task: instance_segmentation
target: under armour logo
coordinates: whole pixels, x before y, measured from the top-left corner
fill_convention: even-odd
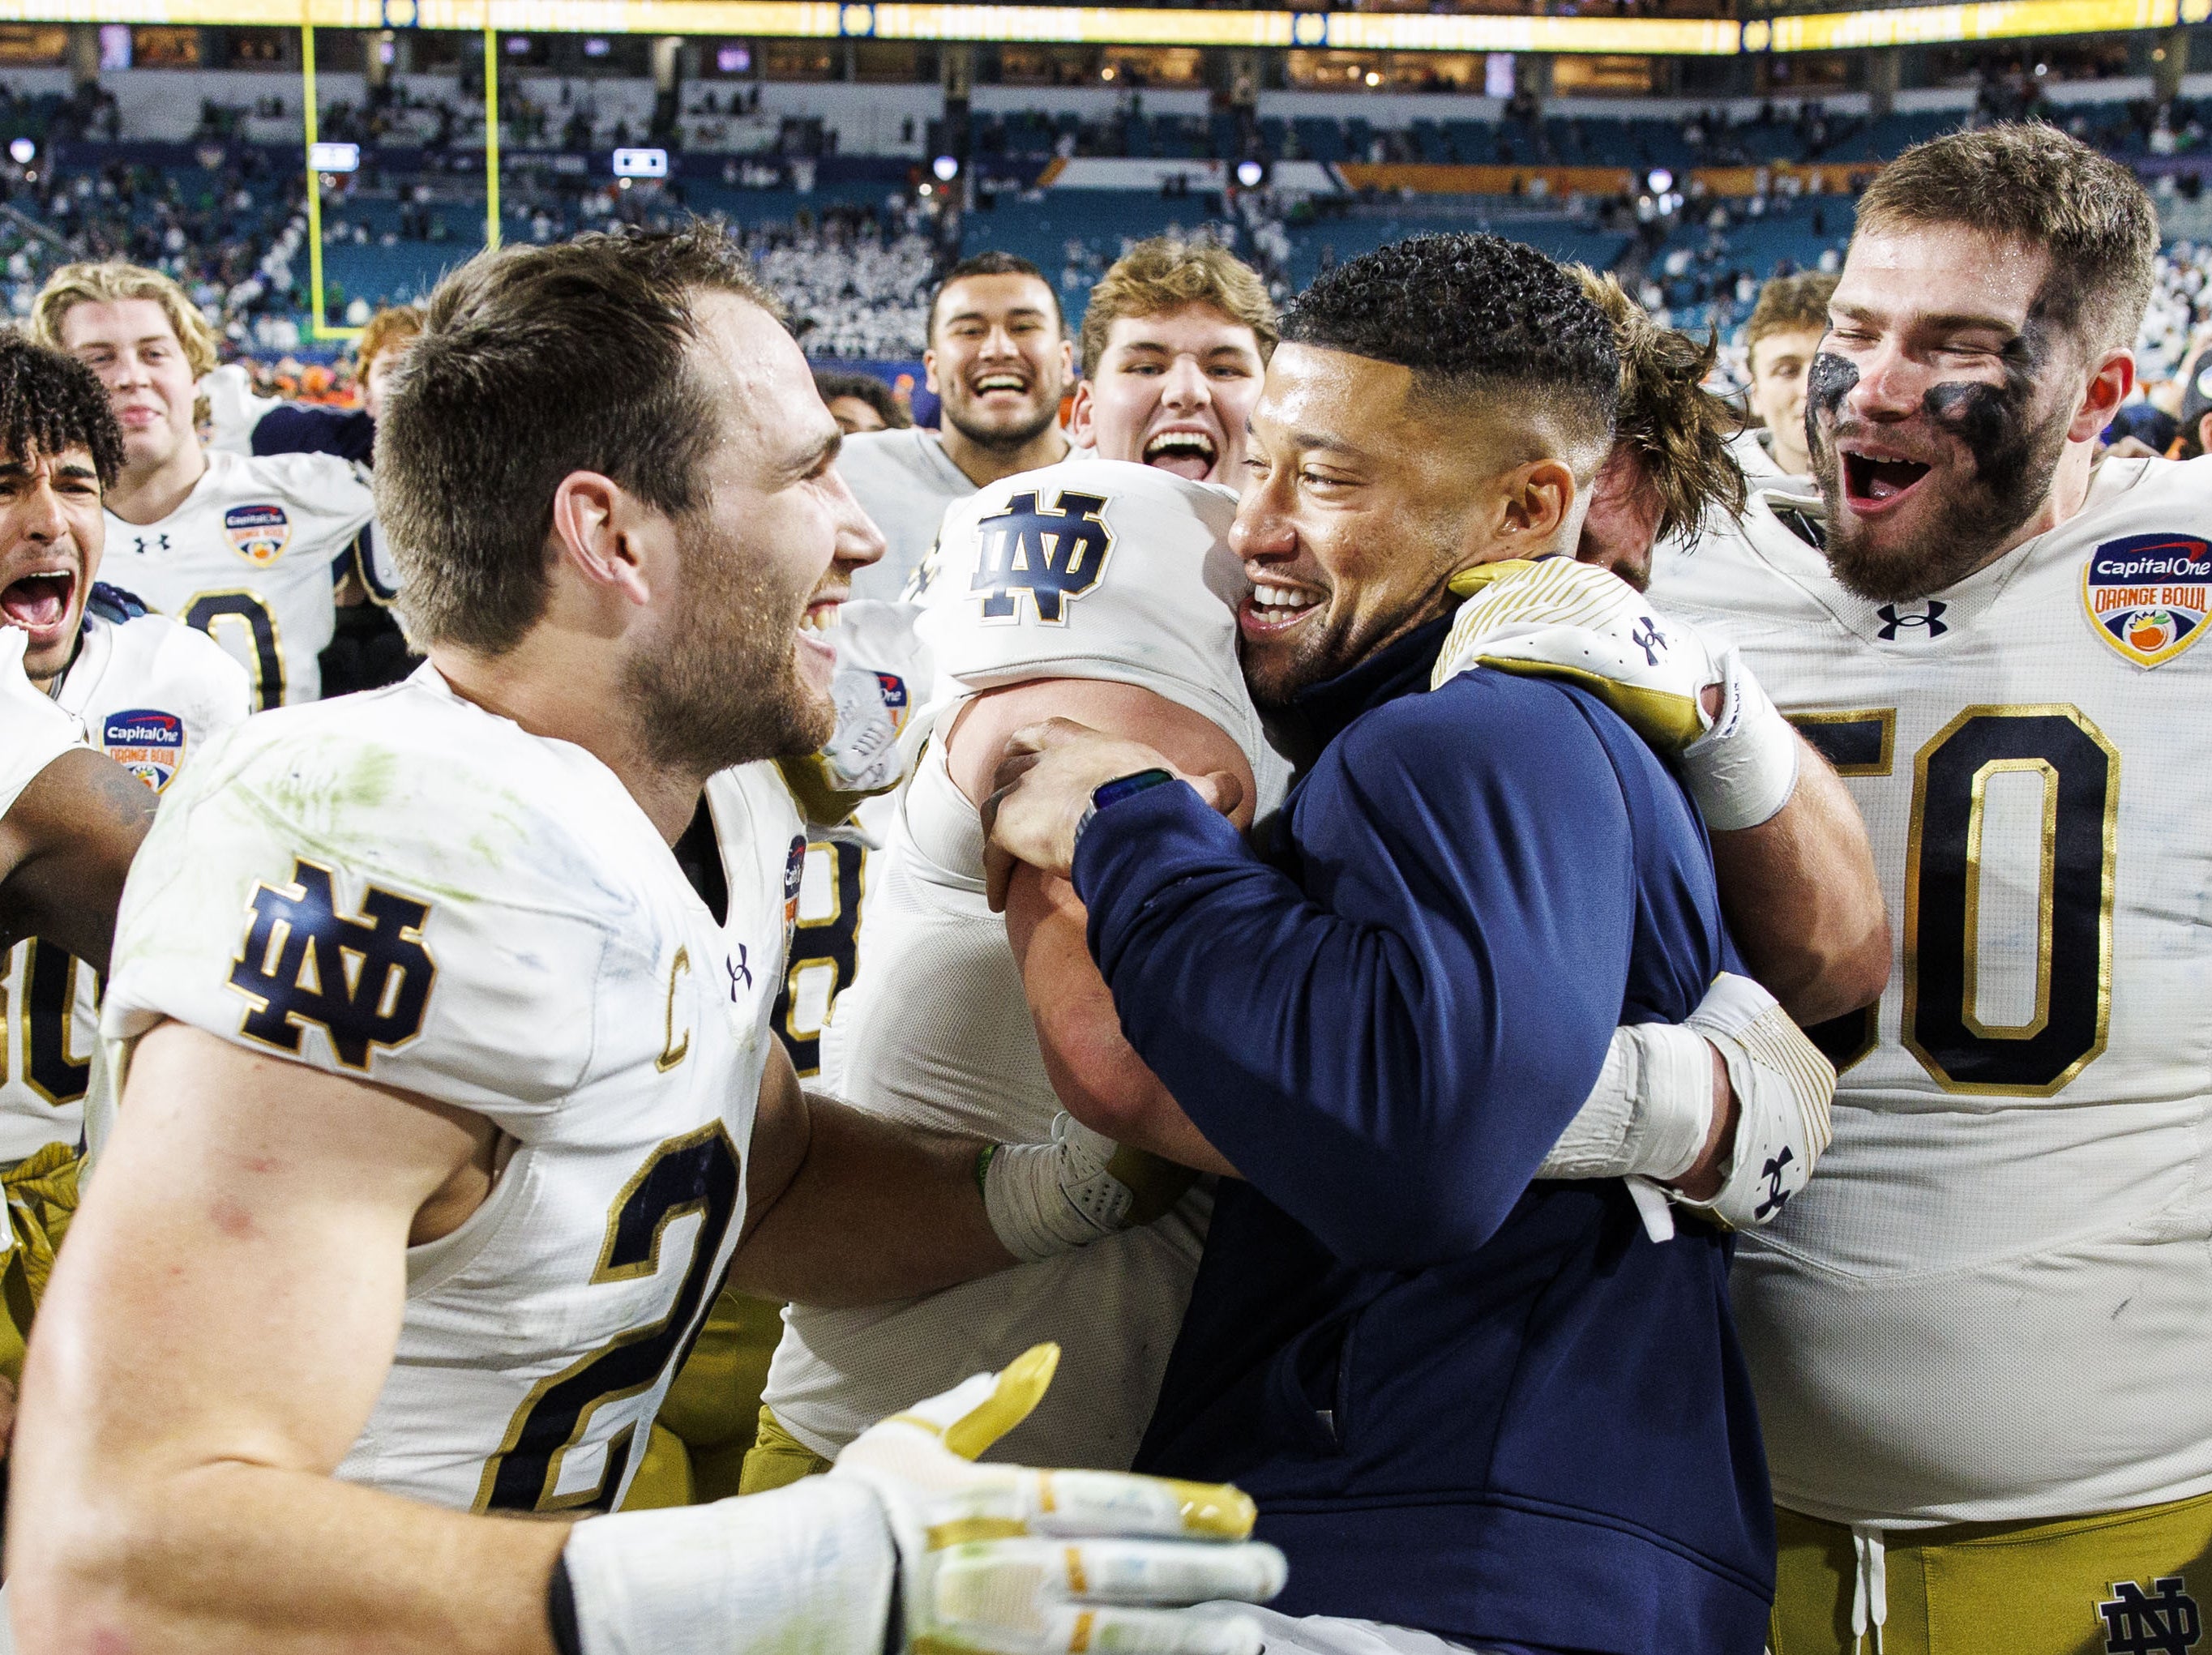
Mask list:
[[[753,978],[749,967],[746,944],[739,943],[737,957],[733,961],[726,955],[725,964],[731,983],[731,998],[733,1003],[738,1001],[739,985],[750,990],[753,984]]]
[[[1754,1219],[1762,1221],[1782,1208],[1789,1197],[1784,1188],[1784,1168],[1794,1161],[1794,1152],[1786,1145],[1777,1156],[1768,1159],[1762,1169],[1762,1174],[1768,1181],[1768,1193],[1754,1210]]]
[[[969,591],[986,594],[981,613],[986,620],[1016,617],[1021,592],[1029,593],[1040,622],[1058,626],[1065,621],[1065,603],[1097,588],[1113,544],[1112,532],[1097,515],[1106,505],[1105,498],[1063,490],[1053,512],[1040,510],[1036,490],[1012,494],[1005,511],[981,520],[977,527],[981,548]]]
[[[1643,648],[1647,657],[1647,664],[1656,666],[1658,658],[1657,651],[1668,646],[1668,641],[1657,628],[1652,617],[1646,615],[1638,618],[1635,627],[1632,632],[1630,641]]]
[[[2107,1628],[2105,1646],[2107,1655],[2188,1655],[2200,1640],[2201,1626],[2198,1604],[2185,1591],[2185,1576],[2160,1577],[2154,1582],[2154,1595],[2148,1595],[2132,1580],[2113,1583],[2113,1597],[2097,1605]]]
[[[1943,635],[1950,628],[1940,618],[1948,607],[1944,602],[1930,600],[1924,614],[1900,614],[1894,604],[1884,604],[1875,611],[1885,623],[1877,634],[1883,640],[1894,640],[1900,628],[1926,627],[1925,636],[1931,639]]]
[[[171,549],[169,535],[165,532],[153,537],[153,548],[165,553]],[[133,537],[136,553],[140,555],[147,555],[150,552],[148,537],[142,536]]]
[[[240,1026],[245,1036],[295,1054],[307,1024],[323,1027],[341,1065],[366,1072],[372,1046],[396,1047],[414,1038],[421,1028],[435,967],[420,937],[428,906],[370,886],[358,917],[337,912],[330,869],[297,858],[290,888],[258,884],[252,897],[252,919],[228,982],[255,1004]]]

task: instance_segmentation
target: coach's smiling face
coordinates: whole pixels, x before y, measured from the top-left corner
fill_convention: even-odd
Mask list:
[[[1231,537],[1252,585],[1239,610],[1243,667],[1255,701],[1264,712],[1283,709],[1299,689],[1336,676],[1447,609],[1450,577],[1476,564],[1554,551],[1579,524],[1581,492],[1568,465],[1550,454],[1533,421],[1503,396],[1496,403],[1425,390],[1407,367],[1313,345],[1285,343],[1274,353],[1249,427],[1243,494]]]

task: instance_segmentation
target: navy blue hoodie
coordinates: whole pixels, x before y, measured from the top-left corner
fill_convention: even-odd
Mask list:
[[[1186,787],[1158,787],[1112,805],[1083,834],[1073,872],[1095,955],[1133,1046],[1248,1182],[1224,1181],[1191,1304],[1138,1465],[1158,1474],[1237,1481],[1260,1501],[1259,1533],[1288,1553],[1291,1584],[1276,1608],[1407,1624],[1462,1641],[1638,1655],[1759,1655],[1771,1592],[1775,1541],[1763,1448],[1729,1308],[1725,1236],[1692,1221],[1666,1246],[1649,1240],[1622,1184],[1530,1182],[1595,1082],[1618,1023],[1682,1019],[1722,969],[1734,969],[1703,827],[1674,774],[1596,699],[1565,684],[1479,670],[1425,690],[1448,622],[1434,622],[1300,700],[1319,755],[1254,849]]]

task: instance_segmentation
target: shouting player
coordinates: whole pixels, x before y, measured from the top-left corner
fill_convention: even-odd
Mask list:
[[[105,530],[101,494],[123,464],[123,438],[99,381],[78,361],[10,335],[0,345],[0,621],[23,646],[22,670],[93,746],[137,774],[155,794],[216,735],[246,717],[251,696],[243,670],[205,636],[143,609],[127,594],[98,583]],[[97,981],[108,967],[106,949],[82,958],[52,940],[24,939],[10,951],[0,991],[21,1037],[0,1044],[0,1178],[11,1191],[46,1183],[58,1195],[57,1215],[66,1212],[96,1040]],[[12,1294],[3,1313],[17,1331],[43,1284],[47,1255],[35,1245],[13,1259],[30,1268],[20,1300]],[[59,1223],[49,1218],[42,1240],[58,1240]],[[21,1347],[0,1359],[12,1377]]]
[[[2203,1385],[2212,1264],[2203,985],[2206,780],[2191,767],[2212,655],[2197,646],[2212,615],[2212,470],[2152,460],[2094,460],[2096,439],[2128,392],[2159,233],[2151,203],[2130,173],[2051,127],[2024,124],[1948,136],[1905,153],[1867,191],[1812,376],[1807,427],[1819,496],[1763,492],[1741,528],[1662,567],[1660,601],[1735,641],[1840,768],[1865,815],[1900,930],[1898,969],[1879,1008],[1820,1031],[1841,1074],[1833,1149],[1819,1180],[1737,1256],[1734,1286],[1781,1507],[1776,1655],[1837,1655],[1874,1630],[1888,1655],[1980,1646],[2024,1654],[2183,1646],[2212,1603],[2212,1396]]]
[[[354,541],[374,511],[368,488],[349,462],[331,455],[298,454],[252,458],[204,449],[195,428],[196,382],[216,366],[216,341],[207,321],[171,278],[133,265],[112,263],[65,264],[50,276],[32,309],[34,336],[88,364],[106,388],[124,434],[124,466],[107,494],[107,558],[113,579],[155,609],[210,634],[248,670],[258,708],[313,700],[320,694],[319,655],[335,633],[333,585],[355,569]]]
[[[801,1094],[765,1021],[787,918],[787,815],[732,859],[720,917],[694,893],[671,853],[709,779],[741,762],[815,748],[829,732],[830,657],[799,621],[843,597],[834,560],[859,511],[833,470],[841,437],[738,248],[702,231],[513,249],[477,259],[440,286],[382,432],[379,488],[407,574],[403,602],[430,663],[404,686],[251,719],[200,759],[171,793],[125,902],[106,1012],[124,1097],[32,1348],[9,1546],[14,1625],[28,1650],[498,1652],[572,1655],[681,1648],[860,1655],[908,1643],[1025,1655],[1142,1643],[1167,1655],[1253,1651],[1256,1638],[1154,1606],[1279,1587],[1279,1558],[1229,1539],[1251,1521],[1235,1490],[967,1465],[1036,1398],[1048,1351],[900,1416],[856,1443],[834,1476],[760,1499],[562,1524],[526,1517],[607,1512],[632,1476],[656,1407],[717,1281],[833,1300],[940,1285],[1009,1262],[974,1178],[978,1145],[908,1133]],[[1062,1159],[998,1155],[1034,1203],[1072,1203]]]

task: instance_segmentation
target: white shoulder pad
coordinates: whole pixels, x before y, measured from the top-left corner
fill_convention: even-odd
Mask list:
[[[349,537],[372,517],[374,506],[371,488],[362,469],[342,457],[325,453],[299,452],[249,458],[243,462],[257,484],[283,494],[286,505],[312,518],[316,525],[307,538],[319,549],[327,549],[331,540]]]
[[[1237,503],[1231,491],[1132,463],[1089,459],[1005,478],[947,509],[940,537],[938,562],[915,631],[931,652],[936,676],[933,701],[1042,677],[1092,677],[1140,684],[1193,708],[1240,737],[1253,718],[1237,661],[1236,609],[1247,584],[1226,539]]]
[[[79,724],[29,682],[21,664],[27,647],[27,634],[18,627],[0,627],[0,815],[3,815],[33,779],[64,751],[84,744]]]
[[[526,1142],[584,1081],[649,1061],[664,1043],[658,962],[673,951],[672,911],[651,882],[666,851],[611,774],[577,748],[535,737],[418,678],[387,692],[269,712],[236,727],[177,775],[125,892],[103,1021],[106,1037],[126,1041],[169,1017],[256,1051],[398,1088],[483,1114]]]

